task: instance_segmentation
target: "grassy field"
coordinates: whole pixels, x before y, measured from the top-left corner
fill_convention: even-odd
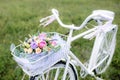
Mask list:
[[[62,28],[55,22],[48,27],[44,28],[40,27],[38,27],[39,23],[39,19],[51,14],[50,10],[53,8],[55,8],[59,10],[61,19],[62,19],[64,23],[69,24],[73,24],[77,25],[77,26],[81,24],[84,19],[94,10],[101,9],[105,9],[110,10],[115,12],[115,19],[113,23],[118,25],[119,28],[120,23],[120,1],[118,0],[0,0],[0,80],[21,80],[23,73],[21,69],[17,67],[17,65],[14,60],[13,60],[9,50],[11,42],[12,43],[19,44],[19,40],[24,40],[24,37],[28,35],[29,34],[33,34],[37,32],[38,30],[41,31],[56,31],[62,33],[66,33],[67,30],[63,28]],[[100,76],[102,77],[106,80],[119,80],[120,78],[120,57],[119,59],[120,53],[120,29],[119,29],[117,35],[117,44],[114,56],[112,60],[112,62],[110,66],[105,73],[104,73]],[[72,50],[78,55],[80,56],[80,51],[86,52],[85,51],[87,50],[83,49],[89,44],[90,45],[92,44],[90,43],[85,40],[81,39],[81,41],[79,40],[75,41],[72,45],[75,46]],[[92,77],[88,76],[87,78],[81,80],[94,80]],[[79,46],[80,48],[82,50],[79,50]]]

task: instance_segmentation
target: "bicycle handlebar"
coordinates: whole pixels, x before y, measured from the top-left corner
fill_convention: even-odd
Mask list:
[[[71,29],[79,30],[83,28],[91,19],[97,20],[98,22],[98,26],[99,24],[99,23],[101,20],[105,20],[107,23],[108,21],[112,23],[112,22],[114,18],[114,12],[106,10],[96,10],[92,12],[92,14],[87,17],[79,27],[75,26],[73,25],[75,24],[69,25],[67,25],[63,23],[59,17],[59,13],[58,10],[54,9],[52,9],[52,13],[54,13],[52,15],[47,17],[40,20],[40,22],[44,22],[40,25],[46,26],[51,23],[55,20],[57,20],[59,24],[63,27]]]

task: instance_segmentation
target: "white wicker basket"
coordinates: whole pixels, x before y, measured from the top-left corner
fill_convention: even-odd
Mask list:
[[[58,43],[59,43],[61,47],[57,52],[51,51],[47,53],[41,52],[43,53],[38,54],[34,54],[30,55],[32,54],[25,56],[27,57],[20,57],[16,56],[15,49],[19,47],[21,45],[15,46],[12,45],[11,48],[12,53],[10,54],[12,54],[14,59],[23,70],[25,73],[31,76],[37,75],[40,74],[45,70],[52,66],[59,61],[66,58],[67,56],[66,54],[68,51],[69,50],[66,44],[66,41],[61,38],[58,33],[55,33],[56,37],[55,35],[56,39],[58,39]]]

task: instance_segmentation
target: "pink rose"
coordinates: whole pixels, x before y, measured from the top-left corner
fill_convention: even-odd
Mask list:
[[[38,47],[42,49],[42,48],[46,46],[48,44],[44,41],[40,41],[42,42],[38,43]]]
[[[57,44],[55,41],[51,41],[50,43],[52,46],[56,46]]]

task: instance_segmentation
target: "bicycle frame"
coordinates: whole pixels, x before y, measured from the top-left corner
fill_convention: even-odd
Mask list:
[[[87,69],[82,62],[70,51],[69,51],[67,55],[68,55],[68,57],[66,61],[67,63],[66,62],[66,66],[63,76],[63,80],[65,80],[66,75],[69,63],[73,63],[75,66],[79,66],[83,69],[85,70],[86,74],[90,74],[90,75],[95,77],[97,79],[99,78],[97,77],[96,77],[94,73],[93,70],[101,64],[108,56],[107,56],[100,62],[98,63],[100,64],[95,65],[94,59],[95,60],[97,54],[95,53],[97,53],[100,46],[100,42],[102,41],[104,34],[105,36],[104,32],[106,32],[110,30],[111,30],[117,26],[115,25],[113,25],[112,22],[114,18],[114,13],[110,11],[103,10],[99,10],[93,11],[93,13],[84,20],[82,24],[78,27],[74,26],[73,24],[71,25],[67,25],[63,24],[59,17],[58,11],[56,9],[52,9],[52,11],[53,15],[49,16],[46,18],[41,19],[40,23],[41,22],[42,22],[47,19],[51,19],[50,20],[42,24],[42,25],[46,26],[52,22],[52,21],[57,20],[58,22],[62,27],[70,29],[70,30],[67,40],[67,44],[70,50],[71,46],[71,43],[76,40],[76,39],[81,38],[87,35],[88,35],[87,37],[88,38],[90,37],[91,38],[95,36],[96,36],[96,37],[93,47],[90,58],[90,61]],[[85,27],[85,25],[92,19],[93,19],[97,21],[98,25],[98,26],[95,27],[86,31],[75,36],[71,35],[73,34],[73,30],[80,30]],[[106,21],[104,25],[101,20],[105,20]],[[89,35],[87,34],[89,34],[92,33],[92,36]],[[70,58],[74,59],[73,60],[72,62]],[[108,27],[108,25],[111,26],[113,27]],[[75,64],[76,63],[78,64]]]
[[[90,58],[88,68],[86,68],[84,64],[74,55],[75,54],[70,51],[68,55],[68,57],[69,55],[72,59],[73,60],[75,61],[71,61],[74,63],[73,64],[77,65],[75,66],[79,66],[86,72],[86,76],[88,74],[95,77],[97,79],[99,78],[97,77],[96,77],[93,71],[95,70],[93,69],[95,69],[105,61],[109,56],[108,55],[103,58],[103,60],[102,60],[97,64],[95,64],[95,61],[97,57],[96,57],[99,50],[99,48],[101,44],[100,44],[104,37],[102,37],[106,35],[103,33],[99,33],[101,34],[97,34],[93,47]],[[70,43],[75,40],[79,38],[81,38],[87,34],[96,30],[96,28],[93,28],[80,34],[76,36],[72,37],[69,36],[69,38],[67,42],[68,42],[68,45],[70,45]],[[113,25],[111,23],[111,26],[113,26],[112,29],[116,28],[116,25]],[[66,60],[69,62],[72,62],[70,61],[72,60],[69,59]],[[70,35],[71,35],[72,31],[71,31]],[[66,65],[66,69],[67,71],[67,67]],[[110,59],[109,63],[111,61]],[[64,76],[66,74],[65,72]],[[71,42],[69,41],[71,40]]]

